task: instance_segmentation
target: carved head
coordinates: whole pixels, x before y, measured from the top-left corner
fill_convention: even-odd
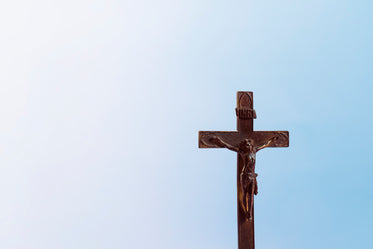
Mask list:
[[[240,148],[245,151],[248,151],[252,149],[254,141],[252,140],[254,139],[244,139],[240,144]]]

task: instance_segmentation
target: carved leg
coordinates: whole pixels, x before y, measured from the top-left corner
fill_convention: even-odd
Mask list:
[[[240,177],[240,182],[242,193],[242,195],[240,199],[240,203],[245,214],[246,214],[247,206],[247,184],[244,179],[244,175],[243,172],[241,172]]]
[[[245,213],[246,213],[247,201],[247,193],[245,189],[243,187],[242,194],[241,205],[244,212]]]
[[[256,178],[255,181],[255,189],[254,194],[257,195],[258,193],[258,186]]]
[[[249,198],[249,194],[246,190],[245,197],[245,213],[246,215],[249,210],[250,198],[249,200],[250,196]]]
[[[255,182],[252,182],[252,185],[250,199],[250,206],[249,215],[249,219],[252,220],[253,205],[254,201],[254,197],[255,189],[256,185]]]

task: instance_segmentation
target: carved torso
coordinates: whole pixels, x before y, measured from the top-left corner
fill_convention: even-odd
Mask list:
[[[249,151],[245,151],[239,150],[239,154],[241,158],[244,163],[244,171],[248,173],[255,173],[256,152],[255,148],[251,148]]]
[[[245,194],[246,193],[252,193],[256,194],[257,192],[257,184],[256,180],[257,174],[255,173],[256,151],[255,147],[251,147],[248,151],[239,150],[239,154],[241,158],[244,163],[240,176],[241,186]]]

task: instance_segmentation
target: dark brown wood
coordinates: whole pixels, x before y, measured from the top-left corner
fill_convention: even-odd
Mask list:
[[[231,150],[237,152],[237,204],[238,226],[238,249],[255,249],[254,232],[254,195],[256,195],[258,190],[255,169],[255,163],[256,153],[260,150],[267,147],[289,147],[289,135],[288,131],[253,131],[253,119],[257,118],[253,106],[253,92],[237,92],[237,106],[236,110],[237,120],[237,131],[199,131],[199,148],[226,148]]]
[[[206,141],[210,141],[211,138],[215,136],[219,137],[226,142],[235,146],[239,146],[240,142],[245,139],[250,138],[254,140],[254,145],[258,145],[264,143],[272,137],[277,136],[285,137],[283,140],[279,140],[267,146],[268,147],[289,147],[288,139],[286,139],[289,135],[288,131],[255,131],[247,133],[232,132],[226,131],[199,131],[199,148],[226,148],[223,146],[219,145],[206,142]]]

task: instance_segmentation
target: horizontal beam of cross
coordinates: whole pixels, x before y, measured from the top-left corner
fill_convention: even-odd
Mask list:
[[[199,148],[224,148],[218,145],[211,142],[211,138],[215,136],[218,137],[227,143],[237,147],[243,139],[251,139],[254,141],[254,145],[259,145],[263,144],[273,137],[277,137],[278,138],[275,142],[271,143],[268,147],[289,147],[289,131],[255,131],[248,133],[242,133],[231,131],[199,131]]]

